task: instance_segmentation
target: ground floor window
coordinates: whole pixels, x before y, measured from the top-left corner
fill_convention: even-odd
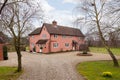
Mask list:
[[[69,43],[65,43],[65,47],[69,47]]]
[[[53,47],[56,48],[58,47],[58,43],[53,43]]]
[[[34,43],[31,43],[32,47],[32,48],[36,45]]]

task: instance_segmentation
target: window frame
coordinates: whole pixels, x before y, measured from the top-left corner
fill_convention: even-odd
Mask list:
[[[32,35],[32,39],[34,39],[34,35]]]
[[[54,48],[58,48],[59,44],[57,43],[53,43],[53,46]]]
[[[42,34],[42,38],[44,39],[48,37],[47,36],[46,34]]]
[[[65,43],[65,47],[69,47],[71,45],[69,43]]]
[[[54,33],[54,38],[57,38],[59,36],[55,34]]]
[[[66,38],[67,36],[66,35],[62,35],[62,38]]]

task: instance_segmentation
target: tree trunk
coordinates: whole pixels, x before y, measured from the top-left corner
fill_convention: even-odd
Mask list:
[[[109,53],[113,60],[114,65],[115,67],[119,67],[119,64],[116,58],[110,49],[107,49],[108,53]]]
[[[18,61],[17,72],[23,71],[22,70],[22,62],[21,59],[22,61],[21,56],[22,58],[20,47],[20,40],[18,38],[16,42],[16,39],[14,39],[15,51],[16,49]]]
[[[23,71],[22,70],[22,65],[21,56],[22,58],[21,51],[19,50],[17,51],[18,61],[18,65],[17,72]]]
[[[96,23],[100,37],[104,46],[110,55],[113,61],[115,67],[119,67],[119,65],[118,61],[110,49],[106,42],[104,36],[103,38],[103,34],[101,30],[100,22],[98,16],[99,15],[97,9],[96,5],[95,0],[94,1],[94,5],[95,13]]]
[[[5,0],[3,4],[0,9],[0,13],[1,15],[2,11],[6,4],[8,0]]]

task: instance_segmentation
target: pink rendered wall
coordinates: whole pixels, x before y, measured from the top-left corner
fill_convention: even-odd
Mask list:
[[[34,44],[36,48],[36,52],[39,52],[40,48],[40,45],[36,44],[37,41],[41,39],[49,39],[50,37],[50,36],[46,28],[45,27],[44,25],[41,32],[42,33],[38,35],[34,35],[29,37],[30,43],[30,50],[33,50],[33,48],[32,44]],[[49,40],[44,47],[43,45],[43,52],[47,53],[49,51],[48,48],[48,44]],[[41,35],[46,34],[46,38],[41,37],[43,36]]]
[[[51,35],[51,52],[63,51],[72,50],[73,49],[72,46],[72,40],[79,42],[77,43],[80,44],[84,43],[84,40],[82,40],[78,37],[71,36],[73,37],[69,36],[66,36],[66,38],[64,38],[60,35],[57,36],[57,38],[54,38],[54,35]],[[59,44],[57,48],[54,48],[53,45],[54,43],[58,43]],[[66,48],[65,43],[69,43],[69,47],[67,47]],[[79,46],[76,46],[78,51],[79,47]]]
[[[63,38],[62,35],[57,35],[57,38],[54,38],[54,34],[53,36],[52,34],[50,39],[50,35],[45,27],[45,25],[42,29],[41,34],[37,35],[34,35],[29,37],[30,41],[30,50],[33,50],[32,44],[34,44],[36,48],[36,52],[39,52],[40,50],[40,45],[36,44],[37,41],[41,39],[48,39],[47,43],[43,46],[43,53],[49,53],[49,51],[54,52],[63,51],[72,50],[73,49],[72,44],[72,40],[76,41],[78,44],[82,44],[84,43],[84,39],[81,39],[78,37],[71,36],[73,37],[69,36],[66,36],[66,38]],[[53,47],[53,43],[58,43],[58,47],[56,48]],[[67,47],[66,48],[65,43],[69,43],[69,47]],[[45,34],[47,35],[46,38],[43,38],[42,35]],[[77,44],[76,48],[78,51],[79,47]]]

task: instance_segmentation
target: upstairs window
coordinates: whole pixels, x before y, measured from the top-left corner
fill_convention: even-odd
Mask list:
[[[42,34],[42,38],[46,38],[48,36],[46,34]]]
[[[57,38],[58,36],[59,35],[54,35],[54,38]]]
[[[34,36],[31,37],[34,38]]]
[[[58,47],[58,43],[53,43],[53,47],[56,48]]]
[[[64,35],[62,35],[62,38],[66,38],[66,36]]]
[[[35,46],[34,43],[31,43],[31,46],[34,47]]]
[[[79,37],[79,40],[83,40],[84,38],[83,37]]]

